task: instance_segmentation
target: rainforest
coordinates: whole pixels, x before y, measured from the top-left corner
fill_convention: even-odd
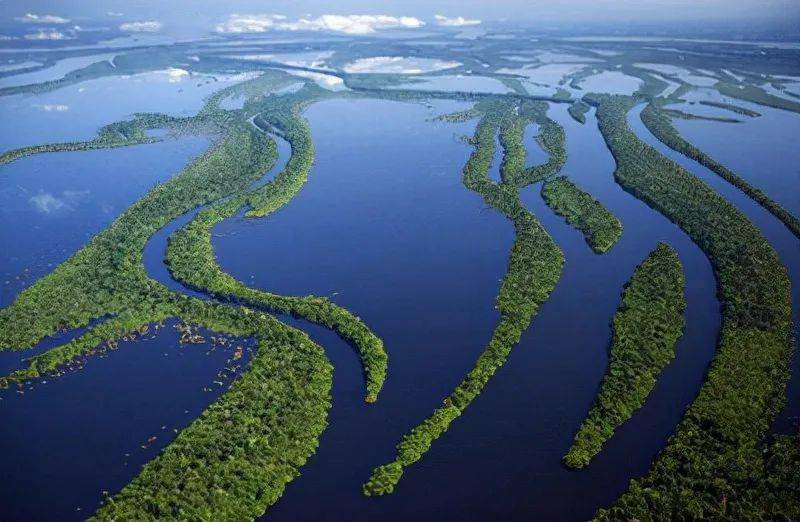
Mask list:
[[[581,29],[527,21],[443,15],[244,14],[203,12],[187,34],[159,19],[149,0],[131,12],[74,13],[54,2],[0,5],[0,331],[1,519],[18,520],[800,520],[800,357],[797,353],[800,284],[800,33],[788,29],[732,35],[725,27],[701,31],[586,25]],[[258,8],[242,0],[239,12]]]

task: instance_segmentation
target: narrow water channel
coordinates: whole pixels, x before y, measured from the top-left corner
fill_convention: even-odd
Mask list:
[[[734,206],[744,213],[761,232],[775,250],[786,267],[792,284],[793,320],[796,326],[800,320],[800,242],[785,226],[782,222],[742,192],[705,167],[662,144],[657,138],[650,133],[641,120],[640,114],[644,106],[637,107],[628,114],[628,125],[643,140],[696,176],[707,184]],[[800,359],[795,351],[792,364],[792,375],[787,393],[787,405],[780,414],[773,425],[773,429],[778,432],[787,433],[794,429],[800,416]],[[767,186],[775,186],[781,183],[768,180],[770,177],[791,176],[767,161],[754,174],[764,179],[763,184]],[[733,160],[738,154],[733,147],[720,148],[713,151],[713,157],[722,163],[734,164]],[[688,132],[684,137],[691,142],[695,137]]]

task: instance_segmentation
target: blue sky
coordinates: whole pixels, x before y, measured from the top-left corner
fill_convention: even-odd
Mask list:
[[[635,22],[706,21],[740,24],[749,20],[765,21],[772,20],[800,24],[800,0],[501,0],[338,0],[334,2],[319,0],[124,0],[0,0],[0,15],[5,23],[29,13],[40,15],[55,15],[79,23],[89,18],[115,24],[120,21],[151,20],[161,22],[164,31],[207,32],[234,13],[245,14],[280,14],[293,21],[301,17],[311,18],[326,14],[379,14],[414,17],[433,25],[435,14],[488,21],[507,19],[541,25],[567,23],[617,22],[622,24]]]

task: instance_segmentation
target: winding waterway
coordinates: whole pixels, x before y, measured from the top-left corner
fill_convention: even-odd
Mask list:
[[[742,192],[705,167],[662,144],[642,123],[640,116],[643,106],[638,106],[628,115],[628,123],[633,131],[644,141],[705,182],[729,202],[743,212],[760,231],[775,250],[788,271],[792,289],[793,322],[796,326],[800,320],[800,242],[785,226],[782,222]],[[708,140],[704,144],[710,147],[705,151],[717,160],[735,169],[741,175],[752,176],[753,183],[761,187],[777,187],[786,181],[772,179],[795,176],[794,172],[785,172],[786,168],[797,168],[793,162],[783,164],[775,159],[765,159],[758,165],[738,163],[744,160],[735,145],[741,141],[728,142],[728,146],[714,145]],[[792,376],[787,393],[788,403],[773,425],[775,431],[787,433],[795,426],[800,414],[800,358],[795,352],[792,363]],[[680,127],[686,139],[691,142],[702,137],[703,127]],[[766,139],[760,150],[759,157],[768,158],[771,153]],[[783,132],[780,126],[771,130],[775,133]],[[797,125],[797,115],[791,115],[795,120],[793,124]],[[751,151],[757,146],[751,145]]]
[[[713,274],[707,258],[678,227],[620,188],[613,179],[614,161],[599,132],[593,109],[583,125],[569,117],[566,104],[551,104],[548,115],[566,129],[567,161],[562,173],[595,197],[624,223],[623,237],[607,254],[595,255],[581,234],[543,204],[539,184],[523,190],[522,200],[564,251],[566,261],[561,280],[504,366],[464,415],[434,444],[427,458],[410,467],[394,495],[367,499],[360,488],[374,466],[389,459],[400,436],[428,415],[472,366],[499,318],[494,303],[513,239],[513,226],[462,185],[461,172],[472,149],[460,137],[473,135],[476,120],[449,124],[434,117],[468,108],[466,103],[440,100],[429,105],[365,99],[336,99],[316,103],[304,110],[314,139],[315,161],[307,183],[289,204],[264,219],[249,219],[240,213],[214,227],[212,240],[221,268],[250,286],[284,295],[325,295],[359,316],[384,340],[389,357],[389,377],[376,405],[363,404],[363,373],[356,352],[334,333],[306,322],[280,317],[306,331],[324,347],[335,368],[332,410],[318,450],[267,517],[276,520],[528,519],[533,511],[542,519],[584,520],[625,491],[629,479],[645,473],[697,393],[716,347],[720,316]],[[226,388],[211,384],[231,353],[190,345],[176,348],[178,332],[168,327],[146,340],[124,343],[106,357],[90,359],[83,370],[0,394],[4,422],[16,429],[0,445],[5,456],[0,471],[16,480],[0,493],[0,502],[14,518],[82,519],[96,508],[104,490],[116,492],[183,427]],[[575,473],[560,464],[593,400],[607,365],[611,321],[630,273],[661,240],[678,251],[686,276],[686,327],[673,362],[663,372],[647,403],[626,422],[587,469]],[[56,179],[66,167],[95,174],[90,180],[107,180],[97,165],[118,165],[111,174],[137,181],[113,207],[121,209],[150,185],[174,173],[208,144],[203,138],[191,138],[178,154],[169,152],[177,141],[123,149],[35,156],[4,166],[2,191],[27,176],[64,192],[73,178]],[[638,106],[629,116],[629,124],[641,138],[694,173],[748,215],[777,250],[795,283],[800,275],[800,245],[778,220],[717,176],[662,145],[642,126]],[[200,211],[196,209],[169,223],[149,240],[142,257],[149,275],[177,292],[209,298],[174,281],[163,261],[168,236]],[[48,262],[54,266],[113,218],[91,210],[80,221],[62,225],[76,234]],[[529,166],[548,160],[534,138],[539,126],[529,125],[524,134]],[[156,151],[147,157],[161,165],[150,178],[133,176],[141,150]],[[278,160],[259,183],[272,179],[287,163],[290,145],[278,138]],[[18,241],[54,241],[60,229],[37,228]],[[800,407],[793,399],[775,426],[784,432]],[[18,213],[7,218],[24,232],[28,214]],[[34,243],[18,256],[28,262],[37,256]],[[707,151],[722,162],[729,159],[723,146]],[[491,176],[499,175],[500,151],[495,152]],[[796,361],[790,396],[798,396]],[[6,259],[0,267],[10,274],[16,265]],[[25,285],[3,295],[3,306]],[[47,347],[70,336],[64,334],[41,344]],[[800,296],[794,284],[795,320]],[[32,271],[31,281],[48,270]]]

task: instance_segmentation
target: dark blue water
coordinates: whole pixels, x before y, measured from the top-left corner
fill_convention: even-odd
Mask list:
[[[117,149],[43,154],[27,157],[0,167],[0,239],[0,244],[5,246],[0,254],[0,306],[8,306],[18,293],[65,260],[97,233],[103,230],[125,209],[153,187],[178,173],[188,162],[206,149],[209,140],[199,137],[189,137],[157,143]]]
[[[674,119],[674,125],[690,142],[767,194],[795,216],[800,216],[800,149],[797,138],[800,134],[800,114],[748,104],[747,107],[760,112],[760,117],[751,118],[728,112],[725,116],[741,119],[742,123],[728,124],[710,121]],[[699,107],[708,108],[696,104],[693,109]]]
[[[103,498],[102,491],[118,491],[137,474],[141,466],[151,459],[176,436],[175,430],[183,429],[226,390],[249,358],[252,341],[235,339],[229,347],[214,346],[210,343],[183,345],[178,344],[179,335],[171,320],[158,330],[152,329],[142,340],[121,342],[117,350],[87,359],[83,369],[35,382],[19,390],[14,388],[0,392],[0,412],[5,428],[0,439],[0,472],[7,479],[0,491],[3,518],[7,520],[83,520],[94,512]],[[236,346],[245,346],[245,357],[236,362],[236,372],[224,371],[225,367],[233,368],[231,357]],[[199,330],[207,339],[213,332]]]
[[[555,105],[551,114],[567,129],[569,161],[564,171],[629,224],[620,243],[604,256],[594,255],[579,233],[567,225],[544,205],[535,186],[525,191],[523,199],[557,241],[567,259],[561,281],[506,364],[470,408],[435,445],[424,461],[409,468],[393,499],[380,499],[380,518],[401,519],[415,513],[422,518],[529,520],[532,513],[544,520],[586,520],[598,506],[610,503],[626,488],[628,479],[645,472],[696,392],[714,348],[719,318],[710,263],[679,229],[624,192],[612,180],[614,164],[591,117],[585,127],[570,119],[564,106]],[[593,399],[605,369],[610,332],[609,323],[617,306],[622,287],[632,271],[661,239],[678,249],[687,274],[687,330],[679,345],[677,360],[667,368],[646,406],[624,426],[587,471],[569,472],[559,462]],[[367,504],[346,516],[367,519],[357,511],[373,509]]]
[[[792,285],[793,319],[795,326],[800,320],[800,241],[787,229],[783,223],[743,193],[703,166],[670,149],[657,140],[645,127],[639,115],[643,107],[639,106],[629,114],[628,123],[640,138],[705,182],[729,202],[743,212],[760,231],[776,251],[788,271]],[[761,165],[754,165],[748,172],[759,180],[758,186],[767,187],[785,182],[773,180],[792,175],[790,171],[797,168],[795,163],[771,151],[771,143],[780,143],[785,139],[782,135],[784,127],[764,127],[761,132],[766,134],[765,138],[758,141],[762,148],[757,152],[761,161]],[[800,358],[795,350],[792,365],[792,377],[787,391],[788,403],[772,426],[776,431],[785,433],[794,430],[800,417]],[[695,143],[717,160],[732,167],[742,158],[738,147],[742,140],[730,141],[726,147],[719,144],[705,149],[700,144],[707,134],[700,128],[681,128],[681,132],[691,142]],[[789,198],[798,193],[795,186],[789,193]],[[726,124],[716,123],[714,129],[725,128]],[[733,167],[738,174],[745,175],[744,171]],[[791,115],[797,121],[797,115]]]
[[[720,319],[712,270],[706,258],[679,228],[622,190],[613,180],[614,161],[600,135],[592,112],[583,126],[569,117],[566,105],[552,104],[549,115],[566,128],[568,159],[563,172],[617,215],[626,227],[620,242],[604,255],[593,254],[581,235],[543,204],[537,185],[523,191],[523,200],[566,253],[562,279],[505,365],[482,394],[422,460],[408,469],[394,496],[365,499],[359,489],[374,467],[392,458],[399,437],[426,417],[463,377],[483,349],[499,317],[493,306],[513,239],[513,226],[460,183],[462,169],[472,149],[459,138],[473,133],[476,121],[457,123],[431,121],[434,116],[468,108],[464,103],[437,101],[431,106],[372,100],[332,100],[313,104],[305,113],[312,127],[316,157],[309,181],[292,203],[264,219],[236,216],[215,227],[213,240],[221,267],[249,285],[281,294],[325,294],[358,315],[385,341],[390,360],[388,379],[376,405],[364,405],[364,381],[357,353],[334,333],[300,321],[286,320],[306,331],[324,347],[335,368],[332,411],[318,451],[267,516],[280,520],[531,520],[585,520],[624,491],[630,478],[644,474],[698,390],[714,352]],[[176,347],[177,333],[168,327],[153,339],[123,344],[107,357],[90,359],[83,370],[33,385],[34,390],[0,392],[0,411],[8,433],[2,437],[3,473],[15,479],[0,491],[0,503],[11,519],[81,519],[94,510],[104,489],[115,493],[149,459],[221,392],[212,382],[230,353],[207,352],[207,345]],[[647,403],[617,433],[586,471],[568,471],[559,463],[590,406],[606,367],[610,325],[625,281],[660,240],[678,250],[687,276],[687,324],[674,361],[667,367]],[[56,196],[68,189],[56,178],[68,168],[99,178],[120,153],[138,148],[114,150],[83,165],[80,152],[59,168],[42,168],[34,178]],[[171,279],[162,261],[168,235],[195,215],[195,210],[170,223],[149,241],[143,256],[149,274],[176,291],[192,293]],[[77,235],[64,257],[76,249],[100,214],[89,212],[63,230]],[[768,222],[769,214],[756,224],[767,228],[782,257],[798,247]],[[191,155],[171,164],[163,151],[150,157],[164,178],[174,175]],[[547,161],[530,126],[525,133],[529,165]],[[279,142],[280,159],[262,182],[277,174],[288,156],[286,142]],[[119,159],[125,181],[140,175],[141,163],[125,172],[125,161]],[[159,437],[148,449],[139,447],[152,435]],[[630,123],[645,139],[637,116]]]
[[[464,104],[436,102],[432,111],[420,105],[381,101],[337,101],[319,102],[307,110],[317,157],[307,185],[289,205],[264,220],[233,219],[215,228],[214,242],[221,267],[241,280],[276,293],[334,295],[334,300],[363,318],[385,341],[391,368],[385,388],[375,406],[363,404],[363,377],[354,351],[331,333],[324,345],[336,368],[330,426],[323,435],[320,450],[272,512],[272,516],[306,519],[336,512],[339,517],[369,517],[371,503],[361,496],[360,486],[375,465],[386,459],[398,436],[433,410],[468,370],[490,336],[498,316],[493,304],[513,237],[513,228],[503,217],[485,207],[481,197],[463,188],[460,172],[471,151],[458,137],[473,132],[475,121],[456,124],[429,121],[432,116],[465,108]],[[397,503],[411,510],[413,496],[395,498]]]
[[[150,237],[142,253],[142,260],[148,275],[168,288],[177,292],[203,299],[209,298],[208,294],[193,289],[172,278],[168,267],[164,261],[167,249],[169,237],[175,232],[191,221],[200,212],[207,206],[201,206],[183,214],[163,227]],[[254,188],[262,185],[273,179],[283,170],[291,155],[291,147],[287,141],[277,136],[273,136],[277,147],[278,155],[274,164],[264,176],[252,184],[250,188]],[[239,215],[243,214],[242,210]]]
[[[631,225],[620,243],[605,256],[594,255],[580,235],[544,206],[535,187],[525,193],[525,199],[564,249],[568,261],[560,284],[509,361],[476,402],[434,446],[424,460],[409,468],[395,495],[371,500],[361,496],[360,486],[374,466],[388,460],[399,437],[433,410],[473,363],[498,319],[492,303],[505,268],[512,232],[509,225],[460,184],[460,173],[469,151],[449,136],[452,128],[426,122],[424,107],[376,101],[333,101],[316,104],[307,111],[318,155],[307,187],[288,206],[265,220],[228,220],[215,229],[215,245],[221,266],[241,280],[277,293],[335,295],[335,300],[363,318],[384,340],[390,356],[389,378],[377,405],[363,405],[363,382],[355,353],[332,333],[320,338],[336,368],[330,426],[322,436],[320,450],[269,513],[271,519],[312,520],[328,518],[362,520],[529,518],[532,512],[547,518],[585,519],[624,490],[630,476],[644,472],[699,387],[715,345],[719,319],[712,274],[707,260],[679,229],[615,186],[612,176],[614,165],[592,118],[584,127],[570,119],[565,106],[553,108],[554,118],[567,127],[570,162],[565,170]],[[649,403],[627,424],[590,469],[579,474],[566,471],[559,462],[590,405],[606,366],[611,321],[625,280],[660,239],[677,247],[686,266],[689,304],[687,331],[679,347],[677,360],[665,372]]]

